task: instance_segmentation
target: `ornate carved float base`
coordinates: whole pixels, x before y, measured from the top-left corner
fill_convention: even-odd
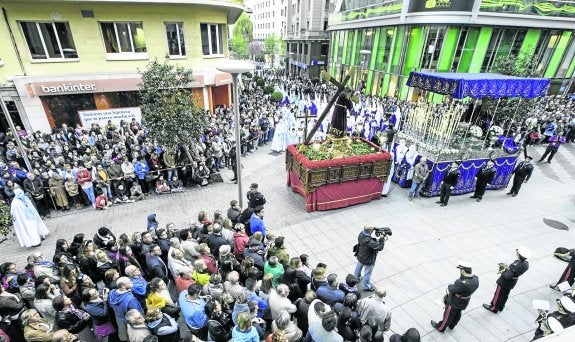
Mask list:
[[[374,153],[359,156],[317,161],[311,161],[297,149],[295,145],[290,145],[286,152],[287,185],[291,187],[293,191],[299,193],[306,198],[306,211],[327,210],[345,207],[381,198],[381,192],[389,174],[391,162],[389,153],[380,151],[377,146],[373,145],[378,151]]]

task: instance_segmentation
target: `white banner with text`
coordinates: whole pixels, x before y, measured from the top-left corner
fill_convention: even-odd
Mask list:
[[[102,127],[108,124],[109,119],[115,125],[119,127],[121,120],[130,123],[134,117],[138,123],[141,123],[141,111],[140,107],[127,107],[125,108],[116,108],[101,110],[88,110],[78,111],[79,117],[82,123],[83,127],[88,128],[93,124],[98,124]]]

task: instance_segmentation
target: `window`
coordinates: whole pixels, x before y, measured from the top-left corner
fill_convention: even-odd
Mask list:
[[[146,53],[145,34],[144,36],[143,25],[141,22],[104,22],[100,23],[107,54],[127,54]]]
[[[185,46],[183,26],[183,23],[165,23],[168,46],[168,51],[170,56],[186,56]]]
[[[78,56],[68,23],[64,22],[21,22],[21,27],[31,54],[33,60],[54,60],[73,59],[78,58]]]
[[[201,24],[202,52],[204,56],[215,55],[223,55],[222,30],[222,25],[214,24]]]

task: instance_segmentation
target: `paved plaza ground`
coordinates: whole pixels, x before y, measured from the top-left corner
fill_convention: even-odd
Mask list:
[[[558,294],[547,286],[559,278],[566,265],[551,256],[557,246],[575,247],[574,231],[559,230],[547,225],[544,220],[559,221],[572,229],[575,225],[573,186],[575,181],[575,145],[562,147],[551,164],[536,164],[532,178],[515,198],[505,196],[506,190],[488,191],[481,204],[469,199],[469,195],[453,196],[447,207],[441,207],[432,199],[407,200],[407,189],[394,186],[388,197],[365,204],[327,212],[305,213],[304,199],[287,188],[284,163],[285,154],[271,154],[268,144],[244,160],[244,193],[251,182],[258,182],[267,199],[265,223],[275,234],[285,236],[290,256],[309,254],[312,266],[321,261],[328,265],[328,272],[337,272],[342,280],[354,270],[355,260],[351,250],[364,224],[392,227],[393,235],[378,258],[373,277],[374,284],[387,289],[387,302],[392,310],[392,331],[402,333],[410,327],[416,327],[423,336],[423,341],[530,341],[533,336],[537,312],[532,307],[532,299],[550,300],[553,311]],[[37,248],[51,258],[57,238],[71,239],[75,233],[83,232],[91,237],[101,225],[111,228],[116,235],[146,230],[146,215],[156,213],[161,225],[171,222],[182,228],[196,219],[198,211],[227,210],[229,201],[237,197],[237,186],[230,182],[232,171],[225,170],[222,174],[226,182],[199,189],[191,189],[182,194],[152,196],[141,202],[114,206],[106,211],[85,210],[56,215],[46,221],[51,233],[42,246]],[[480,278],[480,286],[456,329],[441,334],[433,330],[429,323],[431,319],[440,321],[443,311],[442,298],[447,286],[460,275],[456,267],[458,258],[467,260],[475,264],[474,271]],[[521,277],[503,312],[495,315],[482,308],[482,304],[491,301],[497,277],[498,262],[513,262],[515,248],[520,245],[527,245],[533,252],[529,271]],[[3,261],[13,260],[22,266],[32,250],[21,249],[13,237],[0,245]],[[538,146],[529,151],[536,159],[544,152],[544,146]]]

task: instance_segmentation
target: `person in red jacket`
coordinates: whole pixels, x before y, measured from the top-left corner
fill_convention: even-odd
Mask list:
[[[83,190],[94,207],[96,207],[96,197],[95,199],[94,189],[92,181],[92,177],[91,172],[87,170],[85,166],[81,165],[76,175],[77,181],[80,185]]]

